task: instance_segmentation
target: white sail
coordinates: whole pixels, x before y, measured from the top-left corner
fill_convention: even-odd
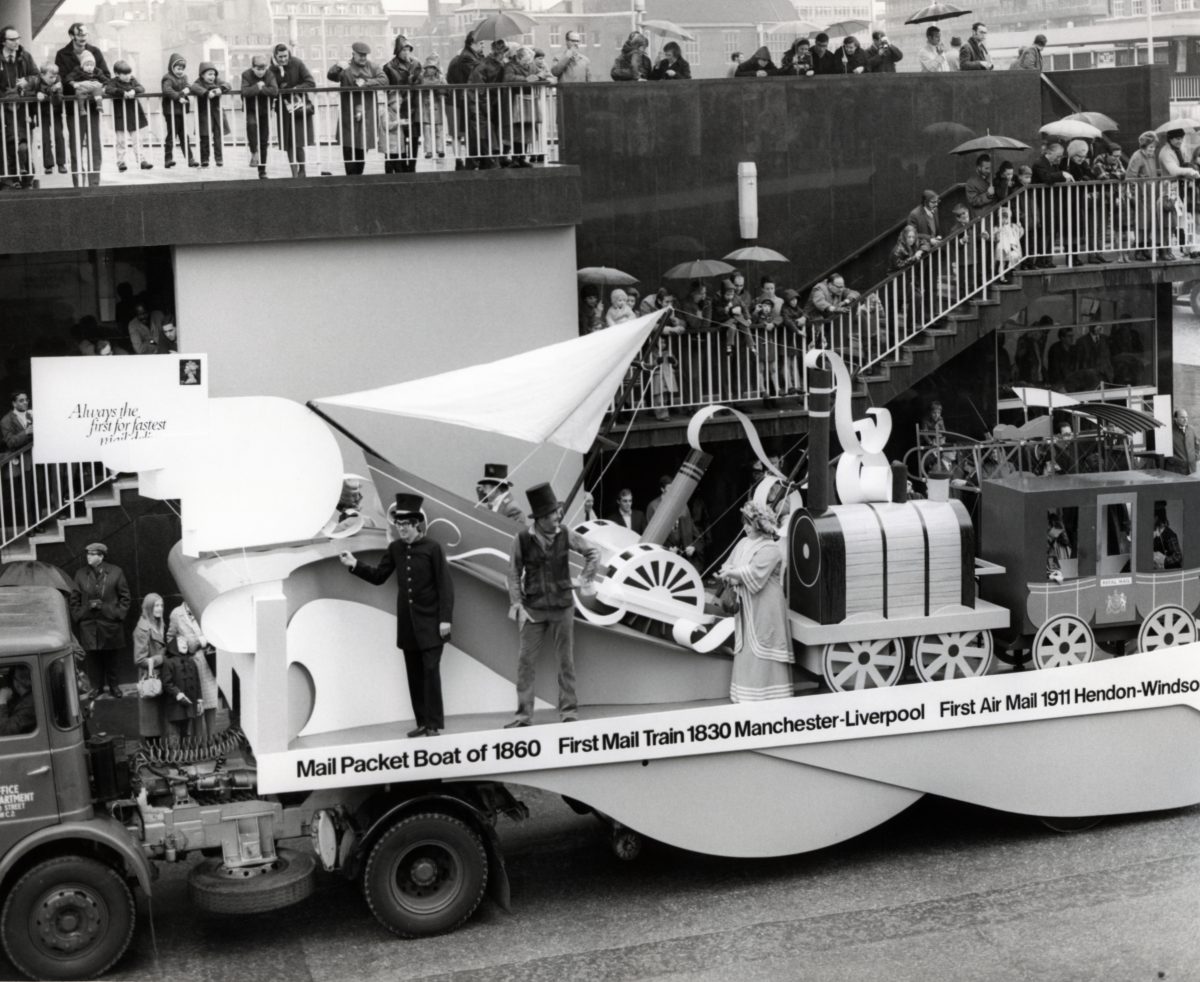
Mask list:
[[[488,363],[394,385],[314,400],[324,408],[339,406],[443,422],[501,434],[532,443],[549,443],[582,453],[589,450],[619,384],[661,315],[659,311],[611,328]]]

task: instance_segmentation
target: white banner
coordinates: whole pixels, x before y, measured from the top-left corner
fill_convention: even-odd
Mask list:
[[[437,737],[347,743],[258,756],[259,790],[268,793],[445,778],[502,777],[507,773],[863,739],[936,730],[948,730],[1183,705],[1200,709],[1200,643],[1085,665],[846,693],[830,693],[753,703],[629,715],[521,728],[445,733]]]
[[[204,431],[207,424],[208,371],[206,355],[168,355],[34,358],[31,362],[31,391],[35,424],[34,463],[45,464],[101,461],[111,469],[126,472],[151,470],[164,464],[170,443],[180,437]]]

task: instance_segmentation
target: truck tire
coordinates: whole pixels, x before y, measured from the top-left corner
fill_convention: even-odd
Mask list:
[[[316,859],[311,853],[279,848],[275,862],[266,868],[254,869],[227,869],[220,858],[204,860],[190,871],[188,882],[191,901],[198,909],[215,914],[245,914],[266,912],[294,904],[306,898],[314,891]]]
[[[372,913],[389,930],[402,937],[418,937],[450,931],[469,918],[482,900],[488,879],[488,860],[481,838],[460,820],[440,813],[423,813],[406,818],[389,829],[372,849],[364,871],[364,892]]]
[[[56,980],[89,979],[101,975],[120,959],[131,943],[137,914],[131,889],[114,869],[95,859],[73,856],[61,856],[41,862],[25,873],[14,885],[0,913],[0,932],[6,953],[16,968],[31,978]]]

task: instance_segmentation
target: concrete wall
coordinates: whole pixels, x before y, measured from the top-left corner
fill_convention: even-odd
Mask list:
[[[209,354],[211,395],[276,395],[304,402],[310,399],[377,387],[489,361],[577,335],[574,229],[570,226],[537,230],[394,236],[355,240],[179,247],[174,251],[177,309],[187,349]],[[341,410],[334,416],[385,456],[453,490],[470,494],[485,461],[506,462],[513,468],[535,448],[491,434]],[[578,469],[578,455],[552,449],[539,451],[515,477],[518,490],[551,477],[564,492]],[[345,446],[348,469],[358,470],[360,459]]]

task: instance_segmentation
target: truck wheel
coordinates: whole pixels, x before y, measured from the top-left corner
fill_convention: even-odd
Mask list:
[[[452,930],[472,914],[482,899],[488,878],[487,856],[479,836],[458,819],[438,813],[425,813],[406,818],[387,831],[372,850],[364,870],[364,894],[375,917],[392,932],[403,937],[425,936]]]
[[[315,857],[310,853],[280,848],[275,861],[267,866],[256,868],[226,868],[220,858],[205,860],[191,870],[188,881],[191,900],[198,909],[214,914],[241,914],[266,912],[294,904],[306,898],[313,892],[315,876]]]
[[[88,979],[101,975],[123,956],[132,938],[137,913],[129,886],[115,870],[97,860],[75,856],[62,856],[41,862],[23,875],[14,886],[0,914],[0,928],[6,953],[19,970],[32,978],[57,980]]]

